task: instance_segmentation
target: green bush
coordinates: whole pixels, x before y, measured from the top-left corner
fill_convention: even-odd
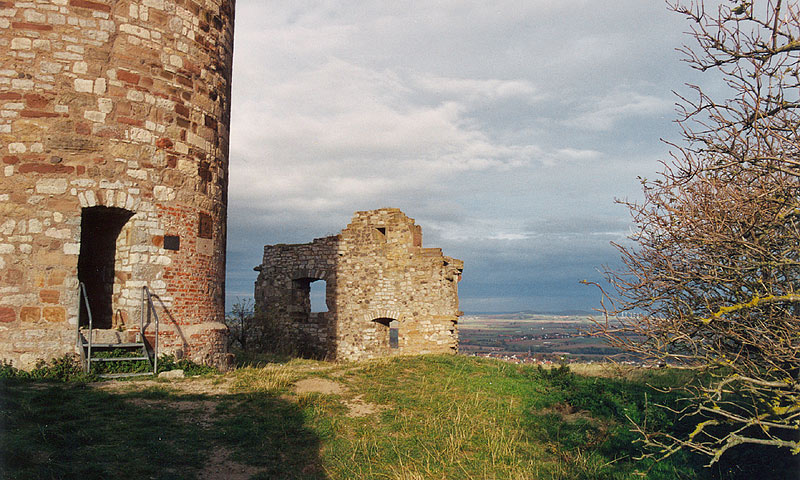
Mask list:
[[[13,380],[55,380],[65,382],[85,382],[94,380],[96,377],[84,373],[79,358],[74,355],[65,354],[64,356],[51,359],[49,362],[42,360],[38,361],[33,370],[29,371],[20,370],[14,367],[9,363],[3,362],[0,366],[0,379]]]

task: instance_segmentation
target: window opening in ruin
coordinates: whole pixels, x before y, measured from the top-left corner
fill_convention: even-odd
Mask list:
[[[80,246],[78,262],[78,279],[85,284],[93,319],[93,328],[112,328],[113,307],[112,300],[117,263],[116,252],[117,242],[123,227],[135,213],[124,209],[100,206],[82,208],[81,217],[81,225]],[[88,315],[83,301],[80,302],[79,320],[81,325],[88,325]]]
[[[382,227],[378,227],[380,228],[376,228],[377,235],[376,236],[376,240],[379,242],[386,242],[386,228]]]
[[[389,325],[389,347],[396,350],[399,346],[399,321],[393,320]]]
[[[311,282],[309,286],[310,310],[311,313],[323,313],[328,311],[326,300],[326,292],[327,286],[325,280],[316,280]]]
[[[378,328],[384,332],[383,335],[382,333],[384,345],[386,345],[391,349],[395,349],[399,348],[399,321],[389,318],[378,318],[373,320],[374,322],[383,326]]]

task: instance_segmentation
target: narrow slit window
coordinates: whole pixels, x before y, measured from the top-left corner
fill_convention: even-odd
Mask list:
[[[399,348],[399,322],[393,320],[389,325],[389,346],[391,349],[395,349]]]

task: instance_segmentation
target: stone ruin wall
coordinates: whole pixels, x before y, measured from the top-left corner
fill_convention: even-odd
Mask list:
[[[257,308],[275,322],[280,332],[298,352],[320,357],[333,357],[336,334],[335,323],[337,303],[333,300],[336,296],[336,264],[339,236],[319,238],[308,244],[292,245],[281,244],[265,246],[263,264],[255,269],[260,272],[256,285],[256,302]],[[311,313],[309,281],[313,280],[325,280],[326,288],[327,312]]]
[[[460,279],[463,262],[443,255],[439,248],[422,248],[422,229],[398,209],[381,209],[356,213],[351,223],[338,235],[315,240],[311,244],[266,246],[262,265],[255,268],[261,272],[256,282],[255,295],[257,307],[284,328],[295,341],[316,341],[315,349],[336,360],[355,360],[400,354],[456,353],[458,344],[457,324],[459,315],[457,283]],[[322,279],[326,281],[327,312],[323,314],[309,314],[306,284],[307,279]],[[392,320],[397,322],[398,346],[391,349],[389,342],[389,325]]]
[[[223,324],[229,120],[233,35],[234,0],[0,0],[0,139],[0,359],[28,369],[37,360],[73,352],[79,312],[78,292],[79,268],[98,268],[99,257],[113,258],[113,269],[104,269],[102,290],[111,296],[111,318],[97,320],[115,328],[138,326],[143,285],[148,285],[156,296],[161,325],[161,352],[173,352],[198,361],[219,363],[227,358]],[[98,244],[103,237],[110,238],[111,248]],[[152,340],[152,324],[146,335]]]

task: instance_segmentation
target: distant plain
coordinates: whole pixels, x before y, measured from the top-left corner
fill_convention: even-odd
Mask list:
[[[614,355],[618,358],[623,358],[620,351],[607,345],[602,339],[588,335],[594,326],[593,318],[600,318],[589,313],[575,314],[518,312],[514,313],[489,313],[467,314],[459,319],[459,353],[466,355],[486,355],[535,359],[539,361],[603,361],[606,357]]]

